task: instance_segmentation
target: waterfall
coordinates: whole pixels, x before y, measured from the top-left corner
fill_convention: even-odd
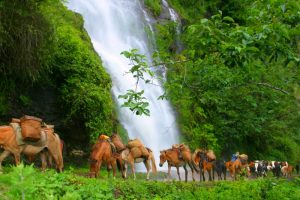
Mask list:
[[[147,26],[145,16],[138,0],[69,0],[68,8],[83,15],[85,21],[84,26],[88,33],[97,52],[102,58],[104,66],[111,77],[113,82],[112,95],[115,99],[117,106],[118,119],[128,132],[130,139],[138,137],[146,147],[149,147],[154,153],[157,165],[159,162],[159,150],[171,148],[171,145],[179,142],[178,131],[176,126],[175,119],[171,104],[166,100],[158,100],[156,99],[165,92],[162,87],[146,84],[140,81],[137,91],[145,90],[144,95],[149,103],[150,117],[146,116],[138,116],[134,114],[127,108],[120,108],[125,99],[117,99],[118,96],[126,93],[128,89],[135,89],[135,80],[131,74],[124,75],[123,73],[130,70],[129,60],[119,53],[133,49],[139,49],[141,54],[145,54],[151,66],[151,61],[152,53],[149,47],[149,38],[145,31]],[[138,169],[144,171],[146,167],[137,165]],[[160,83],[154,80],[154,83],[159,85]]]

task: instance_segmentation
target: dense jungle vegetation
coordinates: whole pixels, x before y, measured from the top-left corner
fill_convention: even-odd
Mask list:
[[[109,74],[106,73],[105,69],[102,65],[101,59],[95,51],[88,35],[83,26],[84,21],[81,15],[68,10],[61,0],[31,0],[27,1],[19,0],[2,0],[0,4],[0,104],[0,115],[5,117],[13,108],[13,103],[21,104],[22,110],[21,114],[28,114],[32,111],[27,107],[34,102],[28,97],[29,90],[36,90],[35,93],[48,88],[54,88],[58,91],[57,101],[59,106],[60,114],[56,117],[65,124],[65,127],[75,127],[78,129],[79,124],[83,125],[82,134],[86,143],[76,148],[90,148],[86,144],[90,142],[94,142],[99,137],[100,133],[110,135],[114,132],[119,131],[125,141],[126,134],[122,134],[122,129],[118,123],[110,93],[111,81]],[[60,134],[63,139],[69,135],[72,145],[72,139],[76,138],[76,134],[67,128],[65,132],[55,129]],[[39,110],[34,115],[40,117],[45,110]],[[10,121],[1,120],[1,123],[6,124]]]
[[[285,0],[247,1],[232,0],[208,1],[196,0],[192,1],[180,0],[169,0],[170,5],[180,13],[182,20],[176,23],[171,21],[164,25],[156,25],[158,32],[156,36],[159,52],[153,55],[157,59],[153,65],[163,64],[168,70],[167,80],[164,84],[165,94],[158,98],[171,100],[179,114],[178,121],[186,142],[194,149],[201,147],[212,149],[225,160],[229,159],[232,153],[239,152],[248,154],[251,159],[280,160],[288,160],[294,164],[299,161],[300,144],[299,107],[300,93],[299,89],[300,33],[300,6],[299,1]],[[124,105],[139,114],[149,114],[147,110],[143,113],[146,103],[140,92],[129,91],[126,95],[120,97],[129,99]],[[136,51],[126,52],[122,53],[136,63],[131,72],[141,79],[144,72],[154,76],[150,69],[144,62],[144,57]],[[178,52],[178,44],[183,46],[183,52]],[[147,84],[151,80],[145,80]],[[177,41],[179,36],[181,42]],[[134,101],[131,97],[136,97]]]

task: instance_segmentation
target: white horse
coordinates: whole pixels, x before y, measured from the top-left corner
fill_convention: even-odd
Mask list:
[[[127,176],[127,164],[130,163],[134,177],[134,181],[136,179],[134,167],[134,163],[139,163],[143,162],[147,170],[147,179],[145,180],[149,180],[149,177],[151,168],[150,161],[152,162],[152,171],[155,175],[157,173],[157,169],[156,167],[154,155],[152,151],[150,150],[148,158],[143,157],[137,158],[133,158],[129,148],[126,148],[121,154],[122,158],[125,162],[124,167],[125,175],[124,173],[125,180]]]

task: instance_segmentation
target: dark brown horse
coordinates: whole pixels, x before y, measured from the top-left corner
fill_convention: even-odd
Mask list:
[[[120,155],[118,158],[114,157],[112,157],[112,150],[111,146],[107,140],[105,139],[101,139],[103,140],[99,140],[93,145],[92,150],[92,152],[89,159],[90,165],[90,177],[93,178],[97,178],[98,177],[98,173],[100,169],[102,162],[106,162],[107,163],[107,167],[108,175],[112,166],[113,170],[114,178],[116,177],[116,170],[115,165],[117,161],[119,162],[118,166],[122,172],[122,176],[124,179],[123,166],[122,162],[122,158]]]
[[[193,181],[195,181],[194,173],[194,169],[198,174],[199,172],[199,171],[195,165],[193,161],[192,163],[191,155],[190,151],[182,151],[183,158],[181,161],[178,157],[178,150],[172,149],[168,149],[170,150],[166,150],[160,151],[160,163],[159,165],[161,168],[166,161],[168,162],[168,170],[167,181],[169,181],[170,171],[171,167],[173,166],[177,168],[177,171],[179,178],[180,181],[181,179],[179,171],[179,167],[183,167],[185,171],[185,182],[187,182],[188,178],[188,172],[186,166],[188,163],[190,167],[192,172]]]
[[[207,156],[203,153],[201,152],[199,152],[193,155],[193,160],[197,166],[199,166],[201,170],[200,169],[203,179],[204,182],[205,180],[204,171],[205,173],[206,169],[209,175],[209,181],[212,181],[211,174],[211,173],[213,166],[213,162],[208,162]]]

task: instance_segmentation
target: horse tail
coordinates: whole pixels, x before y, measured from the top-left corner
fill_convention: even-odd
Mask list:
[[[62,140],[60,140],[62,144],[62,157],[66,157],[65,156],[67,152],[67,148],[65,142]]]
[[[58,158],[59,164],[58,162],[58,167],[61,167],[62,170],[63,167],[63,160],[61,148],[61,144],[60,140],[61,141],[58,135],[56,133],[55,135],[56,141],[56,145]]]
[[[157,174],[158,172],[156,166],[155,159],[153,154],[151,151],[150,156],[150,157],[152,165],[152,173]]]
[[[199,174],[200,172],[200,170],[198,170],[196,164],[195,163],[192,159],[188,162],[191,168],[192,167],[193,167],[195,171]]]

